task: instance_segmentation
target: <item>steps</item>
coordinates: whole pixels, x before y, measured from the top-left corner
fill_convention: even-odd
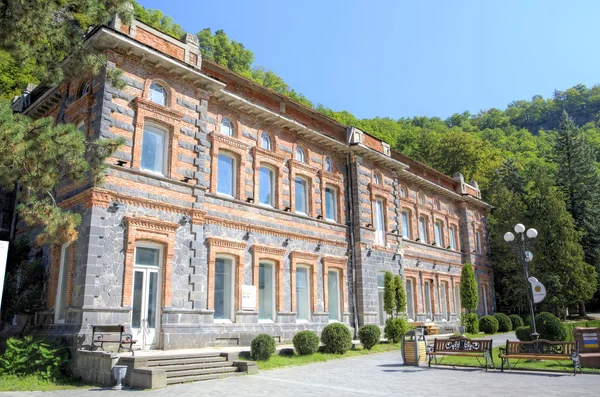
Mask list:
[[[131,376],[126,378],[130,386],[144,389],[164,387],[168,385],[189,382],[208,380],[242,375],[248,373],[254,373],[258,371],[254,362],[245,361],[229,360],[227,353],[191,354],[164,354],[151,356],[131,357],[122,357],[123,364],[132,369]]]

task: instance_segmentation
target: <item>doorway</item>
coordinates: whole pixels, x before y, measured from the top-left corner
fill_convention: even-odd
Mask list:
[[[160,265],[162,262],[162,249],[158,246],[147,244],[137,244],[135,252],[135,258],[133,284],[132,312],[131,325],[133,338],[137,340],[136,345],[142,349],[154,349],[158,348],[158,344],[160,329],[160,312],[159,307],[160,285]]]

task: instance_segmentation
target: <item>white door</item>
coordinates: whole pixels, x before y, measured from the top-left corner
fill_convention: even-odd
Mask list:
[[[147,246],[137,246],[136,248],[133,287],[132,312],[131,326],[132,330],[133,338],[137,340],[136,346],[142,349],[148,349],[157,348],[160,325],[159,296],[160,296],[159,265],[161,262],[161,249]]]

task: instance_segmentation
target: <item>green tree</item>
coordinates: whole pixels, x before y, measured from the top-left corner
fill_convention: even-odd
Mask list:
[[[461,274],[460,288],[461,302],[462,307],[469,313],[476,311],[478,306],[478,289],[474,271],[472,265],[468,262],[463,264]]]
[[[171,17],[165,15],[159,10],[147,9],[133,1],[134,9],[134,17],[139,20],[162,32],[178,39],[180,39],[186,33],[179,24],[175,23]]]
[[[396,308],[396,287],[394,277],[391,272],[387,271],[384,276],[384,305],[383,309],[388,315],[392,316],[394,311]]]
[[[403,281],[400,275],[396,275],[394,278],[395,288],[395,298],[396,306],[395,310],[397,316],[402,315],[406,312],[407,299],[404,287]]]
[[[7,100],[0,100],[0,190],[13,191],[19,186],[19,202],[18,211],[27,224],[42,226],[44,230],[37,238],[40,244],[50,241],[59,244],[74,240],[77,235],[76,229],[80,221],[80,215],[61,209],[54,198],[54,192],[59,182],[67,180],[79,183],[89,180],[92,173],[92,183],[100,181],[105,169],[104,161],[124,140],[113,141],[109,140],[87,141],[83,133],[72,124],[55,124],[54,119],[50,117],[33,120],[22,114],[14,114]]]

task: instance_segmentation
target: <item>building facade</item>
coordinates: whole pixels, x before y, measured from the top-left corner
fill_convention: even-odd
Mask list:
[[[42,248],[48,268],[47,309],[37,314],[36,323],[44,332],[70,336],[78,346],[87,343],[91,324],[128,324],[141,348],[171,349],[223,345],[247,344],[259,333],[268,333],[280,341],[288,341],[301,329],[320,331],[328,323],[338,321],[355,328],[364,324],[384,324],[382,293],[384,271],[402,275],[407,290],[409,320],[455,327],[460,309],[459,286],[462,263],[472,262],[480,289],[480,314],[495,312],[492,271],[487,242],[486,213],[489,206],[481,200],[477,183],[466,183],[460,174],[449,177],[392,150],[389,145],[352,126],[345,126],[201,57],[196,36],[187,34],[179,41],[135,20],[128,27],[115,17],[109,26],[99,26],[88,34],[84,46],[107,56],[109,68],[121,68],[126,89],[115,89],[104,76],[68,75],[63,83],[53,88],[37,88],[15,102],[14,108],[32,117],[53,116],[57,121],[74,123],[91,139],[125,138],[125,143],[109,159],[103,185],[63,183],[56,192],[60,205],[83,216],[77,240],[69,244]]]

